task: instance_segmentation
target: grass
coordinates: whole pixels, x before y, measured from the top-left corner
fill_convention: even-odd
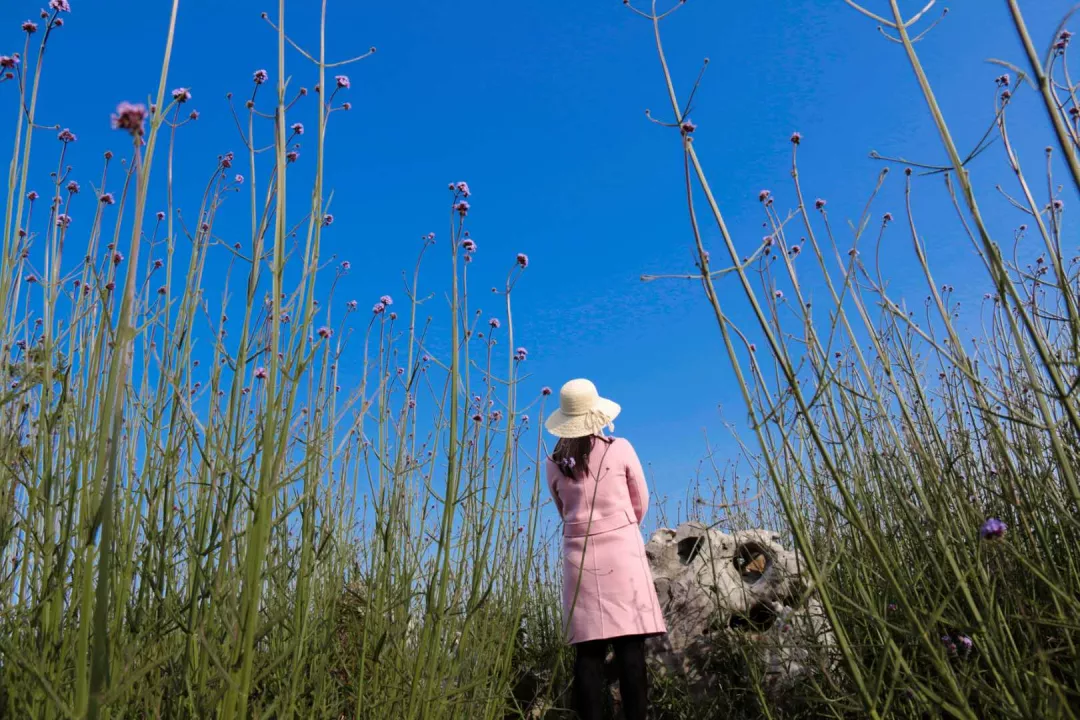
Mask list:
[[[349,93],[345,64],[329,60],[326,47],[290,50],[282,0],[267,21],[278,35],[278,66],[258,73],[234,112],[245,150],[219,158],[193,208],[174,169],[193,115],[186,90],[167,85],[178,0],[173,1],[159,84],[149,107],[118,106],[117,131],[131,149],[105,158],[92,217],[78,216],[65,155],[74,138],[36,121],[46,47],[58,41],[67,3],[54,0],[15,59],[2,57],[14,125],[0,253],[0,715],[38,718],[160,717],[495,718],[566,716],[568,656],[559,632],[557,562],[540,521],[543,400],[518,396],[526,353],[515,348],[512,296],[529,260],[509,257],[495,324],[470,301],[470,190],[461,182],[448,188],[446,239],[424,236],[400,303],[383,296],[372,308],[334,295],[349,266],[323,259],[323,234],[333,231],[332,194],[322,183],[327,146]],[[771,236],[745,261],[710,189],[696,131],[665,61],[660,11],[633,9],[652,23],[679,143],[700,281],[748,409],[746,460],[756,488],[716,470],[685,510],[691,517],[732,527],[776,526],[797,549],[836,640],[814,649],[817,668],[779,697],[766,686],[747,638],[722,633],[712,660],[722,689],[703,706],[692,702],[677,678],[656,677],[653,695],[660,717],[848,717],[1073,718],[1080,713],[1078,511],[1080,268],[1065,250],[1058,168],[1080,189],[1080,107],[1068,69],[1069,34],[1040,57],[1014,0],[1008,2],[1028,65],[999,78],[992,131],[971,154],[958,149],[914,44],[933,22],[927,12],[908,17],[890,0],[884,16],[863,8],[906,56],[950,164],[944,168],[904,168],[905,212],[876,215],[872,197],[850,235],[835,230],[827,205],[804,196],[797,159],[802,137],[792,136],[791,191],[760,197]],[[992,289],[976,316],[960,315],[952,288],[934,277],[914,211],[927,188],[942,181]],[[1036,179],[1029,180],[1012,141],[1009,106],[1022,96],[1046,108],[1048,152]],[[909,241],[930,298],[919,308],[891,295],[875,249],[898,235]],[[967,161],[996,151],[1011,184],[1002,187],[1023,228],[990,228],[975,198],[987,182]],[[250,233],[224,236],[218,213],[237,201],[248,206]],[[290,170],[301,134],[315,164],[314,181],[301,185]],[[315,127],[306,131],[292,120],[299,102],[317,106]],[[701,236],[710,221],[722,240],[710,253]],[[345,358],[359,358],[358,382],[346,384]],[[228,268],[221,287],[208,286],[209,266]],[[751,312],[752,327],[734,325],[735,307]],[[310,93],[285,80],[302,75],[317,89]],[[444,310],[427,304],[445,290]]]

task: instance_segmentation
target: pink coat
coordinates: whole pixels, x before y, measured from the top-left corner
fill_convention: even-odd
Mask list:
[[[596,440],[590,456],[588,474],[572,479],[565,477],[550,458],[547,464],[548,485],[563,523],[563,608],[568,640],[570,644],[629,635],[654,635],[666,633],[666,626],[659,605],[639,526],[647,511],[649,497],[642,466],[631,444],[622,438],[609,441]]]

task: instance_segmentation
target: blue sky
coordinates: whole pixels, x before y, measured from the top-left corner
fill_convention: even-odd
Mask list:
[[[666,118],[666,99],[649,25],[615,0],[351,2],[329,0],[331,56],[341,59],[377,45],[377,55],[350,69],[352,113],[334,115],[327,175],[336,223],[324,236],[328,251],[354,264],[338,297],[356,297],[365,308],[386,291],[403,297],[401,271],[412,267],[421,235],[433,230],[446,240],[447,181],[467,180],[473,191],[470,227],[480,250],[473,270],[483,303],[488,286],[502,279],[518,251],[528,253],[532,264],[516,291],[516,336],[529,350],[529,391],[585,375],[625,407],[618,431],[635,442],[659,492],[680,496],[704,451],[703,430],[734,454],[721,421],[741,421],[746,414],[699,285],[677,282],[641,284],[640,274],[692,272],[678,134],[647,122],[646,107]],[[789,180],[790,132],[802,132],[801,171],[807,194],[827,199],[835,223],[858,215],[881,167],[868,151],[939,163],[944,155],[901,48],[879,36],[873,23],[836,0],[792,0],[782,3],[727,3],[692,0],[664,24],[666,50],[684,98],[704,56],[712,60],[693,112],[697,147],[738,245],[748,253],[761,241],[763,217],[756,193],[770,187],[781,206],[794,206]],[[72,160],[84,185],[97,176],[100,151],[123,144],[107,123],[118,100],[142,100],[156,88],[169,3],[122,0],[94,3],[71,0],[74,9],[50,50],[41,122],[67,125],[80,136]],[[248,93],[253,70],[276,67],[274,34],[258,18],[269,2],[182,0],[170,86],[190,86],[202,118],[185,132],[178,168],[182,207],[193,208],[218,154],[242,150],[223,95]],[[956,2],[947,18],[918,48],[961,147],[972,146],[991,120],[997,67],[984,62],[988,56],[1023,62],[1003,2]],[[920,223],[942,282],[955,282],[965,304],[977,305],[988,284],[981,275],[937,180],[922,180]],[[992,150],[972,166],[990,224],[1007,233],[1023,220],[994,194],[993,183],[1010,181],[999,152]],[[1050,140],[1032,92],[1018,96],[1013,127],[1026,117],[1033,123],[1019,143],[1029,166],[1041,162],[1041,147]],[[908,244],[889,251],[893,290],[920,301],[924,292]],[[1042,46],[1070,5],[1069,0],[1026,2],[1029,26]],[[318,2],[291,2],[286,24],[297,42],[312,48],[317,37]],[[20,45],[18,23],[37,14],[39,3],[12,0],[0,8],[4,38]],[[900,213],[902,177],[897,171],[877,208]],[[315,72],[294,53],[290,59],[297,84],[312,85]],[[733,316],[753,333],[735,287],[729,287]],[[246,209],[238,202],[231,221],[246,238]],[[309,102],[288,119],[313,124],[313,104]],[[313,155],[302,148],[297,173],[313,167]],[[52,147],[34,159],[43,174]],[[869,6],[885,14],[884,0],[867,0]],[[438,299],[427,308],[446,314]],[[90,197],[80,214],[91,217]]]

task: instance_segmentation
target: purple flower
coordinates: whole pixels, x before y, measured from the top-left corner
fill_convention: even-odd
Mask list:
[[[106,291],[111,292],[115,289],[115,282],[111,281],[107,283],[106,283],[105,287]]]
[[[527,349],[523,347],[518,347],[515,351],[515,359],[518,361],[524,361],[527,359],[528,353]]]
[[[756,344],[752,343],[750,343],[749,348],[750,352],[754,353],[757,349]]]
[[[265,69],[258,69],[253,75],[253,80],[256,85],[260,85],[266,82],[268,78],[268,75]]]
[[[680,128],[683,134],[687,135],[691,134],[695,131],[697,127],[695,123],[687,117],[681,124]]]
[[[335,75],[335,81],[338,88],[344,89],[348,89],[351,84],[348,76],[344,75]]]
[[[39,196],[37,192],[32,190],[33,191],[28,192],[27,196],[27,200],[31,202],[35,201]]]
[[[232,162],[234,159],[234,153],[230,151],[220,158],[222,168],[227,169],[231,168]]]
[[[517,263],[522,269],[527,268],[529,261],[528,256],[522,252],[517,255]]]
[[[790,137],[790,142],[796,145],[800,144],[801,140],[801,133],[795,131]]]
[[[65,144],[75,142],[77,138],[73,132],[69,129],[65,128],[58,135],[58,139]],[[4,58],[0,58],[0,66],[2,66]]]
[[[1010,84],[1010,77],[1007,73],[999,76],[995,79],[995,83],[1003,87],[1008,87]]]
[[[380,297],[380,301],[383,305],[388,307],[394,303],[390,295],[384,295]]]
[[[552,388],[544,386],[541,391],[541,395],[545,397],[549,396],[553,393],[551,389]]]
[[[383,314],[386,308],[384,304],[380,302],[374,304],[372,311],[374,315],[378,315]]]
[[[147,113],[146,105],[129,103],[125,101],[118,104],[116,111],[112,116],[112,128],[128,131],[132,136],[141,136],[144,131],[144,125]]]
[[[297,122],[290,127],[295,135],[303,135],[305,131],[304,124]]]
[[[32,34],[36,32],[38,28],[37,24],[27,19],[22,25],[22,30],[28,34]]]
[[[56,225],[61,228],[65,230],[69,226],[71,222],[71,218],[66,214],[58,214],[56,220]]]
[[[765,202],[769,200],[771,196],[771,191],[767,189],[764,189],[759,192],[759,202]]]
[[[158,269],[162,268],[164,263],[161,259],[155,259],[153,263],[153,267],[154,269]]]
[[[426,363],[430,362],[430,356],[426,354],[424,354],[421,359],[422,363]]]
[[[331,214],[326,214],[323,219],[323,226],[327,226],[331,225],[334,221],[334,216]]]
[[[981,527],[980,531],[980,535],[983,540],[992,541],[1001,539],[1005,534],[1007,530],[1007,525],[999,519],[995,518],[988,518]]]
[[[466,198],[470,196],[471,192],[467,182],[461,181],[451,186],[464,197]]]
[[[76,181],[72,180],[67,184],[66,188],[69,193],[74,194],[78,194],[80,190],[80,185]]]
[[[239,186],[239,184],[243,184],[244,180],[244,176],[240,174],[236,174],[234,178],[234,180]]]
[[[475,242],[468,238],[462,241],[462,247],[466,253],[471,253],[475,251],[477,247]]]
[[[466,201],[463,200],[454,205],[454,209],[463,217],[466,216],[470,208],[470,204]]]
[[[400,367],[396,369],[396,373],[399,377],[404,375],[404,369]]]
[[[287,152],[286,157],[287,161],[291,163],[296,162],[298,159],[299,155],[298,151],[293,151]]]
[[[797,256],[801,251],[801,245],[794,245],[789,249],[789,253],[793,256]]]
[[[778,299],[782,299],[784,295],[782,291],[783,290],[778,289],[774,291],[774,296]]]
[[[160,295],[165,295],[166,293],[166,287],[164,286],[160,286],[157,290],[157,294]]]
[[[172,97],[179,105],[190,100],[192,96],[190,90],[184,87],[180,87],[172,91]]]
[[[340,264],[340,268],[343,272],[347,272],[351,269],[351,265],[350,261],[346,260]]]
[[[164,220],[165,218],[165,213],[162,211],[158,211],[156,215],[157,219],[159,222]]]
[[[326,339],[330,338],[333,334],[333,330],[327,326],[321,326],[317,332],[320,338]]]
[[[268,377],[268,373],[265,367],[257,367],[254,372],[254,377],[260,380],[264,380]]]
[[[824,208],[827,203],[824,199],[819,198],[815,200],[815,209],[820,210]]]
[[[1053,204],[1054,209],[1059,211],[1063,209],[1063,201],[1059,199],[1054,199]]]
[[[477,423],[479,423],[483,421],[483,417],[481,414],[477,413],[472,416],[472,420]]]
[[[500,322],[497,318],[493,318],[489,320],[489,326],[493,329],[498,329],[500,326]]]
[[[501,421],[502,417],[502,412],[498,410],[494,410],[490,415],[490,420],[495,423]]]
[[[886,212],[883,216],[883,222],[886,223],[891,222],[893,219],[891,212]]]
[[[888,603],[887,607],[886,608],[888,612],[895,612],[898,608],[898,606],[894,603]]]
[[[949,635],[943,635],[941,639],[949,655],[955,655],[957,650],[956,644]]]
[[[25,282],[32,284],[36,283],[38,280],[37,276],[33,274],[29,274],[25,276]]]
[[[190,114],[189,115],[189,119],[193,121],[198,120],[199,118],[199,112],[196,110],[192,110]]]
[[[112,261],[114,265],[118,265],[122,263],[125,257],[118,251],[113,253],[112,257]]]
[[[341,105],[343,110],[347,111],[351,110],[352,106],[350,102],[346,102]]]
[[[53,10],[59,12],[71,12],[71,9],[68,0],[50,0],[48,7]]]
[[[100,196],[99,201],[103,204],[107,205],[111,205],[115,204],[115,196],[111,193],[105,193]]]
[[[961,634],[956,636],[956,640],[960,647],[964,655],[968,655],[973,648],[973,642],[971,638],[965,635]]]

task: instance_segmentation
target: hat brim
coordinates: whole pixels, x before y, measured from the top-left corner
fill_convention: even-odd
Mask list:
[[[589,436],[595,434],[614,421],[621,411],[620,405],[604,398],[600,398],[593,409],[582,415],[566,415],[560,410],[555,411],[545,420],[545,426],[549,433],[558,438],[570,439]]]

